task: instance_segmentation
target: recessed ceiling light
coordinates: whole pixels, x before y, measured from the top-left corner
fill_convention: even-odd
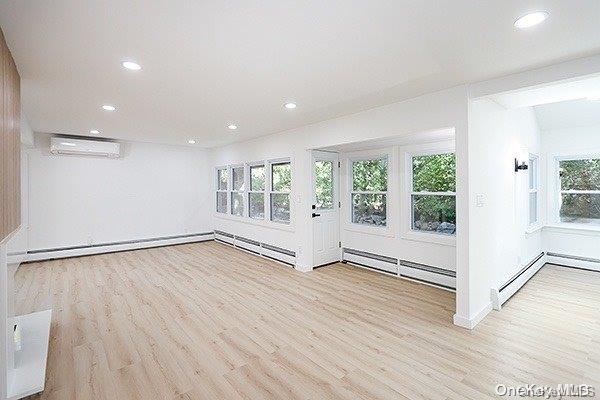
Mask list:
[[[526,29],[532,27],[541,23],[547,19],[549,15],[549,13],[545,11],[536,11],[534,12],[528,13],[520,17],[514,22],[514,26],[519,29]]]
[[[189,142],[187,143],[191,144],[195,144],[197,142],[195,140],[191,139],[187,141]]]
[[[297,104],[293,102],[288,102],[284,104],[284,108],[289,109],[295,109],[297,106]]]
[[[230,124],[226,127],[230,130],[235,130],[239,127],[238,126],[234,124]]]
[[[138,71],[142,69],[141,65],[138,64],[138,63],[131,61],[124,61],[121,63],[123,67],[129,70],[136,71]]]
[[[116,109],[116,107],[112,105],[102,105],[102,109],[106,111],[115,111]]]
[[[92,134],[98,134],[100,133],[99,130],[97,130],[93,129],[95,130],[90,130],[89,133]]]

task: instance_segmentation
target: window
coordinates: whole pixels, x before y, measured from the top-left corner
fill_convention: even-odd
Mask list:
[[[456,226],[455,159],[455,153],[443,153],[441,154],[432,154],[412,155],[411,160],[411,192],[410,196],[411,212],[411,229],[415,231],[443,234],[454,235],[456,231]]]
[[[529,204],[529,225],[535,225],[538,221],[538,189],[539,185],[538,180],[538,157],[534,155],[529,155],[529,166],[528,170],[529,174],[529,196],[528,200]]]
[[[249,167],[250,175],[250,189],[248,194],[249,212],[249,217],[256,219],[264,219],[265,211],[265,198],[264,194],[265,186],[265,165],[253,165]]]
[[[560,183],[559,208],[559,216],[560,222],[567,223],[590,224],[600,225],[600,158],[582,158],[573,159],[564,159],[559,161],[559,179]]]
[[[333,209],[334,195],[334,179],[333,174],[334,168],[333,161],[323,160],[315,161],[314,166],[316,209],[324,210],[327,209]]]
[[[386,207],[387,203],[388,177],[388,157],[378,157],[380,158],[356,160],[352,161],[351,166],[352,187],[351,196],[351,219],[353,223],[385,227],[387,215]]]
[[[282,162],[280,163],[274,163],[270,165],[271,173],[270,202],[270,217],[271,221],[282,223],[290,223],[290,202],[291,180],[291,164],[288,162]]]
[[[232,167],[232,181],[231,204],[231,214],[239,216],[244,216],[244,192],[245,188],[244,175],[244,166],[238,167]]]
[[[228,168],[218,168],[217,171],[217,181],[216,204],[216,211],[219,213],[227,213],[228,199]]]

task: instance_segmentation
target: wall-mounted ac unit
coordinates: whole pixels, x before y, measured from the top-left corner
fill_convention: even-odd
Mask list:
[[[118,158],[120,155],[120,144],[115,142],[66,138],[62,137],[51,137],[50,152],[53,154],[82,155],[99,156],[113,158]]]

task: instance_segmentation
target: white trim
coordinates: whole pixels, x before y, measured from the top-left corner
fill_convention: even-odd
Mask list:
[[[531,181],[531,172],[528,172],[527,199],[527,208],[528,208],[526,233],[530,234],[540,229],[540,216],[541,218],[540,207],[541,200],[540,191],[540,158],[538,154],[533,153],[529,153],[528,157],[529,169],[535,168],[534,173],[534,185]],[[530,196],[535,193],[536,197],[536,215],[535,221],[531,224],[531,217],[532,211],[530,205]]]
[[[494,309],[499,311],[504,303],[509,299],[529,281],[547,262],[547,257],[544,253],[542,257],[529,267],[529,269],[508,285],[504,290],[500,291],[500,287],[491,289],[491,301]],[[519,266],[519,272],[524,266]]]
[[[36,261],[60,258],[66,258],[79,256],[99,254],[130,250],[167,246],[171,245],[209,241],[214,239],[214,234],[187,236],[182,238],[160,239],[151,241],[132,243],[80,248],[64,250],[58,250],[39,253],[29,253],[25,255],[18,255],[9,258],[9,262],[23,262]]]
[[[555,265],[568,267],[581,268],[594,271],[600,271],[600,264],[596,262],[593,262],[562,257],[547,256],[547,263]]]
[[[454,314],[453,319],[454,324],[461,327],[472,330],[473,329],[491,312],[492,308],[492,303],[490,302],[484,306],[481,310],[471,317],[467,317],[461,316],[457,314]]]

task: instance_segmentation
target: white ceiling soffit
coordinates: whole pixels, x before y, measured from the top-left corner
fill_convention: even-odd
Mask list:
[[[194,139],[197,146],[216,146],[309,124],[465,83],[488,79],[598,53],[600,49],[600,0],[545,0],[541,3],[551,16],[542,24],[521,32],[512,26],[516,18],[539,7],[540,2],[517,0],[490,1],[468,0],[307,0],[251,1],[127,0],[5,0],[0,2],[0,22],[23,79],[22,100],[33,130],[86,136],[91,129],[100,130],[100,136],[131,140],[178,144]],[[142,65],[142,71],[127,71],[119,63],[133,59]],[[117,105],[117,112],[104,112],[99,107],[105,103]],[[282,105],[289,100],[298,103],[296,110],[285,110]],[[240,127],[233,133],[225,128],[233,122]]]
[[[585,100],[576,100],[542,105],[534,107],[535,112],[539,128],[545,131],[591,126],[596,126],[600,127],[600,101],[591,101]]]
[[[395,136],[368,140],[348,143],[320,148],[319,150],[339,152],[349,152],[366,150],[377,149],[395,146],[403,146],[417,144],[431,143],[455,139],[455,132],[454,128],[442,129]]]
[[[596,76],[579,80],[565,82],[506,93],[490,96],[493,100],[506,108],[510,109],[526,107],[583,99],[600,96],[600,76]]]

